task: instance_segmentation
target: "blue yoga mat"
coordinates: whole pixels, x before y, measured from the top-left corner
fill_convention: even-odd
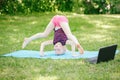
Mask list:
[[[44,52],[45,56],[43,57],[41,57],[39,51],[29,50],[20,50],[18,51],[13,52],[3,55],[4,56],[9,56],[21,58],[40,58],[49,59],[47,58],[54,59],[73,59],[84,58],[88,58],[97,57],[98,55],[98,51],[85,51],[84,54],[80,55],[79,54],[79,52],[76,52],[74,53],[79,55],[80,56],[72,56],[71,51],[66,51],[66,53],[62,55],[56,55],[54,51],[48,51]],[[116,53],[118,52],[117,50]]]

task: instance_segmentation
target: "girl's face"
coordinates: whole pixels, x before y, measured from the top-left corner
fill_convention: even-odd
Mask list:
[[[60,54],[64,54],[65,50],[63,45],[59,42],[55,44],[54,47],[55,53],[59,55]]]

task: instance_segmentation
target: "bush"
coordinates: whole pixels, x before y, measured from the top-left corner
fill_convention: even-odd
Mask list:
[[[3,14],[1,13],[9,14],[24,13],[26,14],[34,12],[42,12],[51,11],[49,12],[56,11],[72,11],[72,3],[73,5],[72,0],[1,0],[0,5],[1,5],[0,8],[0,13]]]
[[[120,13],[120,0],[0,0],[0,14],[15,14],[20,13],[27,14],[35,12],[43,12],[50,11],[48,12],[64,11],[64,12],[67,11],[67,12],[70,11],[78,13],[91,14],[104,14],[109,13],[113,14],[118,13],[116,14]]]
[[[120,14],[120,0],[110,0],[110,7],[111,5],[110,13],[116,14]]]

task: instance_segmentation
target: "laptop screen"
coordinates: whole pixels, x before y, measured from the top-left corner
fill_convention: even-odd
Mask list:
[[[111,60],[115,59],[114,58],[117,46],[116,44],[114,45],[105,47],[101,48],[100,48],[98,56],[97,63],[103,62]]]

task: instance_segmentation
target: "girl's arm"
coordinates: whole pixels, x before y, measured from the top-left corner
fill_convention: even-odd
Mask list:
[[[73,41],[69,40],[67,40],[66,44],[69,44],[71,47],[73,57],[75,54],[75,45]]]
[[[41,43],[40,50],[40,56],[44,56],[44,50],[45,46],[52,44],[53,44],[53,40],[47,40],[49,41],[45,41]]]

